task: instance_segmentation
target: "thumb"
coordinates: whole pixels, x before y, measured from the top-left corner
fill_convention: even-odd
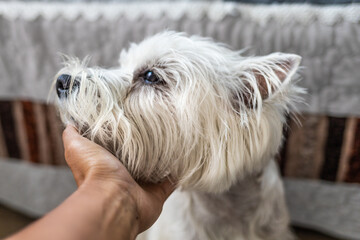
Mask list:
[[[64,146],[65,158],[66,161],[71,170],[79,187],[81,185],[85,177],[86,172],[87,168],[86,164],[83,164],[82,158],[79,156],[84,156],[84,148],[89,140],[83,137],[77,132],[76,128],[68,124],[63,132],[62,137]]]
[[[62,135],[63,143],[64,144],[65,156],[67,163],[69,164],[68,160],[69,161],[73,155],[78,155],[82,153],[84,153],[91,148],[96,146],[96,144],[84,137],[79,134],[76,128],[70,125],[67,125]]]
[[[74,146],[72,145],[76,145],[81,143],[82,141],[87,140],[79,134],[75,127],[71,125],[67,125],[62,135],[63,143],[64,143],[65,153],[68,149],[72,149]]]

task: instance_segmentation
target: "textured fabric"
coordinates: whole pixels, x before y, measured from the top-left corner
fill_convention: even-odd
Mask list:
[[[214,2],[188,2],[184,1],[166,2],[154,2],[103,3],[99,2],[85,3],[76,3],[71,4],[58,2],[49,3],[33,2],[29,3],[19,2],[0,2],[0,12],[5,18],[12,19],[21,18],[27,20],[36,20],[39,16],[48,20],[53,20],[60,17],[69,20],[76,20],[80,17],[88,21],[96,21],[100,18],[112,21],[121,17],[134,21],[143,18],[147,18],[153,20],[159,20],[164,17],[174,20],[180,20],[183,18],[194,20],[200,20],[204,17],[211,21],[219,22],[230,16],[235,17],[239,20],[247,19],[251,21],[264,24],[271,20],[284,24],[293,21],[305,24],[310,24],[314,21],[318,21],[325,24],[333,24],[344,21],[347,22],[358,23],[360,19],[359,13],[359,4],[338,5],[328,6],[321,6],[305,4],[274,4],[270,5],[258,4],[260,5]]]
[[[0,138],[0,142],[2,146],[0,153],[0,157],[15,159],[35,163],[58,165],[65,165],[61,136],[63,128],[55,108],[51,105],[42,104],[37,102],[23,101],[18,100],[14,101],[0,101],[0,119],[1,123]]]
[[[360,1],[360,0],[224,0],[227,1],[234,2],[251,3],[255,3],[260,4],[258,3],[265,4],[284,3],[300,3],[319,4],[344,4],[359,3]]]
[[[284,183],[287,202],[291,217],[292,223],[296,226],[314,229],[332,236],[340,240],[360,240],[360,187],[356,184],[330,184],[329,182],[293,179],[285,178]]]
[[[227,43],[234,49],[250,48],[249,54],[257,54],[262,55],[277,51],[296,53],[303,57],[302,80],[300,84],[309,90],[306,99],[307,105],[301,106],[301,110],[311,113],[329,114],[335,116],[360,115],[360,67],[360,13],[360,5],[328,7],[299,6],[293,5],[267,6],[227,4],[187,4],[183,3],[148,5],[84,5],[78,4],[36,5],[32,6],[17,4],[0,4],[0,81],[1,85],[0,98],[24,98],[43,100],[47,98],[53,76],[61,67],[59,52],[80,57],[92,56],[91,64],[106,67],[118,66],[117,60],[121,49],[128,46],[130,41],[138,42],[146,36],[168,29],[209,36],[219,41]]]
[[[170,2],[174,1],[181,2],[190,2],[195,0],[55,0],[57,1],[56,2],[76,3],[81,2],[87,3],[98,2],[107,2],[111,3],[118,2],[122,3],[139,2]],[[54,2],[54,0],[22,0],[22,2]],[[220,0],[196,0],[197,1],[211,2],[218,1],[222,1]],[[0,1],[9,2],[15,2],[20,0],[2,0]]]
[[[359,149],[360,135],[360,118],[343,118],[304,114],[294,119],[290,120],[285,130],[285,140],[279,155],[279,159],[282,175],[289,177],[305,179],[320,179],[329,181],[346,182],[355,182],[360,183],[360,153]]]
[[[40,217],[56,207],[68,197],[77,187],[70,170],[66,167],[56,167],[48,165],[35,165],[27,162],[11,161],[11,159],[6,159],[0,158],[0,202],[32,217]]]
[[[301,3],[322,4],[343,4],[356,3],[360,2],[360,0],[223,0],[225,1],[232,2],[253,3],[269,4],[278,3]],[[152,2],[157,2],[166,1],[170,2],[172,0],[56,0],[59,2],[72,2],[70,3],[79,2],[132,2],[136,1],[139,2],[143,1]],[[53,0],[22,0],[25,2],[50,2]],[[202,0],[207,2],[222,1],[220,0]],[[189,2],[193,0],[191,0],[177,0],[175,1]],[[17,0],[1,0],[4,1],[8,2],[15,1],[19,1]],[[197,0],[197,1],[201,1],[201,0]]]
[[[351,149],[347,149],[347,152],[349,152],[348,159],[348,164],[347,173],[345,176],[345,180],[348,182],[360,182],[360,163],[359,159],[360,153],[360,121],[358,118],[354,124],[356,124],[357,128],[352,130],[354,131],[352,136],[353,140],[352,147],[349,148]],[[355,120],[352,121],[355,122]]]

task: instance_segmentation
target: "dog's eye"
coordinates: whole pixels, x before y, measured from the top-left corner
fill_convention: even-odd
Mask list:
[[[145,83],[150,84],[158,83],[160,81],[159,79],[153,71],[146,71],[143,76],[143,79]]]

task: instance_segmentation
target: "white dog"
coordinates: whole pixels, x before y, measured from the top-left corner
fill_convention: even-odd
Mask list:
[[[152,228],[139,237],[144,239],[189,240],[227,239],[250,240],[277,240],[292,239],[282,186],[274,159],[282,140],[282,130],[288,113],[304,92],[292,78],[298,68],[301,58],[297,55],[276,53],[262,57],[241,57],[239,53],[208,39],[197,37],[188,37],[181,33],[165,32],[147,39],[138,45],[132,44],[129,50],[120,53],[120,67],[109,70],[89,68],[75,59],[70,59],[56,77],[59,110],[63,123],[73,123],[83,135],[105,147],[121,160],[136,180],[158,182],[169,176],[178,182],[179,189],[169,198],[159,219]]]

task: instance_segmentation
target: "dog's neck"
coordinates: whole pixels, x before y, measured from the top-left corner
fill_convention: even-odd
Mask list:
[[[200,229],[205,232],[197,233],[199,239],[232,239],[231,236],[244,236],[244,239],[255,239],[266,236],[266,239],[281,239],[278,237],[287,234],[291,240],[291,235],[285,228],[277,229],[276,221],[288,221],[287,211],[284,203],[282,185],[274,162],[272,160],[267,167],[260,173],[254,174],[240,181],[225,192],[220,194],[215,194],[196,192],[185,192],[190,199],[189,219],[196,225],[201,225]]]
[[[198,238],[203,239],[210,234],[212,229],[217,229],[215,234],[220,234],[219,236],[224,237],[230,229],[242,232],[241,235],[245,235],[247,231],[250,227],[251,221],[260,203],[260,184],[261,177],[258,176],[250,176],[240,181],[225,192],[220,194],[216,194],[196,192],[189,192],[189,197],[191,198],[192,202],[191,206],[192,208],[190,212],[195,213],[191,219],[196,222],[204,226],[204,233],[200,233],[206,235]],[[224,232],[220,233],[219,229],[223,228]],[[230,235],[234,235],[231,232]]]

